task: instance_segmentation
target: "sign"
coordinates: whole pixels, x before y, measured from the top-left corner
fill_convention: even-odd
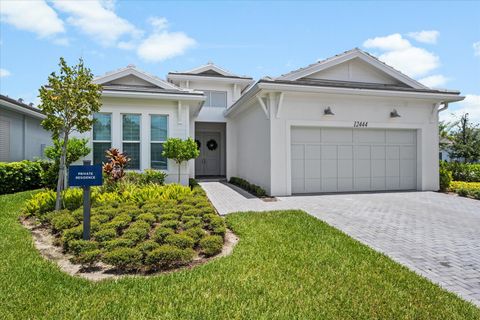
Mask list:
[[[354,121],[353,127],[358,128],[364,127],[368,127],[368,121]]]
[[[98,186],[102,185],[102,165],[71,165],[69,168],[69,177],[68,181],[70,186]]]

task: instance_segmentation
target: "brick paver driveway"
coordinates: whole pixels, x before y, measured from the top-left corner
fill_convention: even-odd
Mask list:
[[[439,284],[445,288],[480,306],[480,201],[432,192],[410,192],[386,193],[321,195],[282,197],[276,202],[268,203],[256,198],[246,198],[227,185],[217,182],[206,182],[201,183],[215,207],[222,214],[238,211],[258,211],[288,209],[301,209],[347,233],[354,238],[387,255],[401,264]]]

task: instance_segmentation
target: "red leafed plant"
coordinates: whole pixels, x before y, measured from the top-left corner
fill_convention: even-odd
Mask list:
[[[125,174],[124,169],[127,164],[131,159],[126,155],[122,152],[121,152],[116,148],[111,148],[106,151],[106,157],[109,159],[107,163],[103,163],[103,172],[108,175],[110,182],[116,182],[122,179]]]

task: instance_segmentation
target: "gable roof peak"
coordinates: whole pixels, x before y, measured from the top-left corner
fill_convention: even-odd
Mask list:
[[[292,80],[294,81],[325,69],[330,68],[344,62],[358,58],[378,69],[399,81],[417,89],[429,89],[428,87],[409,77],[398,70],[388,65],[369,53],[357,47],[344,52],[323,60],[317,61],[317,62],[282,75],[274,79],[277,80]]]

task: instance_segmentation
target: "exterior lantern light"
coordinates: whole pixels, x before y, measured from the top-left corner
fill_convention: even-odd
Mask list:
[[[390,117],[393,118],[397,118],[401,117],[398,113],[396,109],[393,109],[392,113],[391,111],[390,113]]]
[[[324,115],[331,116],[335,115],[332,111],[330,107],[328,107],[324,109]]]

